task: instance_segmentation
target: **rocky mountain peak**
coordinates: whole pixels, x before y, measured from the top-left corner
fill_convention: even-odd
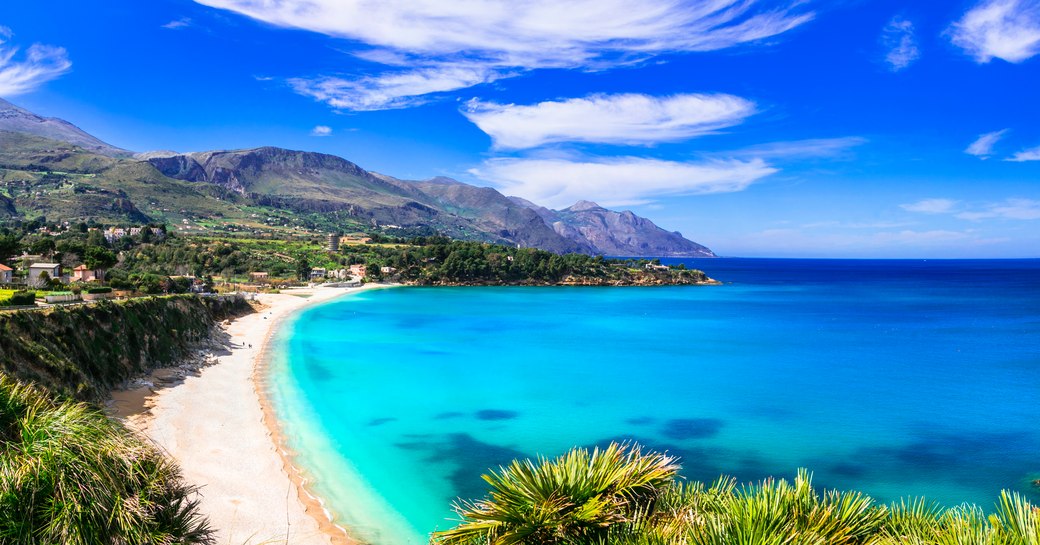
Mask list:
[[[584,200],[580,200],[570,207],[565,210],[573,212],[579,212],[593,210],[606,210],[596,203],[591,201]]]

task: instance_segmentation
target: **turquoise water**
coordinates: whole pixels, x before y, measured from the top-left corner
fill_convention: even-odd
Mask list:
[[[1040,474],[1040,261],[840,261],[724,259],[688,262],[729,283],[716,287],[615,288],[402,288],[364,292],[306,310],[282,328],[271,372],[273,402],[299,462],[340,522],[377,544],[425,543],[429,531],[451,527],[451,500],[483,495],[481,472],[517,457],[558,454],[570,447],[627,438],[681,455],[687,478],[709,481],[724,472],[744,480],[793,475],[798,467],[810,467],[819,486],[862,489],[884,501],[920,494],[950,505],[970,500],[990,508],[1002,488],[1018,489],[1040,500],[1030,481]]]

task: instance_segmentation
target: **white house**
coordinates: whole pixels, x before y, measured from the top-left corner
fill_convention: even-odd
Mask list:
[[[29,268],[27,281],[30,286],[37,287],[42,285],[41,277],[45,272],[49,279],[61,279],[61,265],[53,263],[33,263]]]
[[[10,284],[13,280],[13,269],[5,265],[0,264],[0,284]]]

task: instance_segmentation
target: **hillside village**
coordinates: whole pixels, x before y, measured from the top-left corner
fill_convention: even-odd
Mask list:
[[[0,307],[79,303],[111,298],[183,293],[260,292],[317,284],[352,288],[366,282],[392,282],[422,285],[488,284],[493,285],[629,285],[701,283],[707,281],[701,272],[663,265],[657,260],[635,259],[620,260],[580,254],[557,254],[536,249],[452,240],[441,236],[395,238],[376,233],[327,234],[322,236],[252,238],[177,234],[163,224],[112,226],[31,221],[16,228],[0,227]]]

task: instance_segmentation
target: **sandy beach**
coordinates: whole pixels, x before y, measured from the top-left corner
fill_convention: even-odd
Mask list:
[[[263,367],[266,346],[281,320],[303,307],[371,287],[351,289],[321,287],[258,295],[258,300],[266,307],[263,311],[242,317],[225,326],[229,349],[216,355],[215,361],[176,385],[160,388],[153,393],[147,388],[146,412],[129,417],[127,422],[153,440],[179,463],[187,480],[201,487],[202,509],[217,532],[217,544],[254,545],[266,543],[287,543],[297,545],[336,545],[352,542],[343,530],[331,524],[316,499],[308,495],[280,447],[277,428],[263,400],[262,385],[258,383],[257,371]],[[143,395],[140,390],[115,394],[113,402],[131,405]]]

